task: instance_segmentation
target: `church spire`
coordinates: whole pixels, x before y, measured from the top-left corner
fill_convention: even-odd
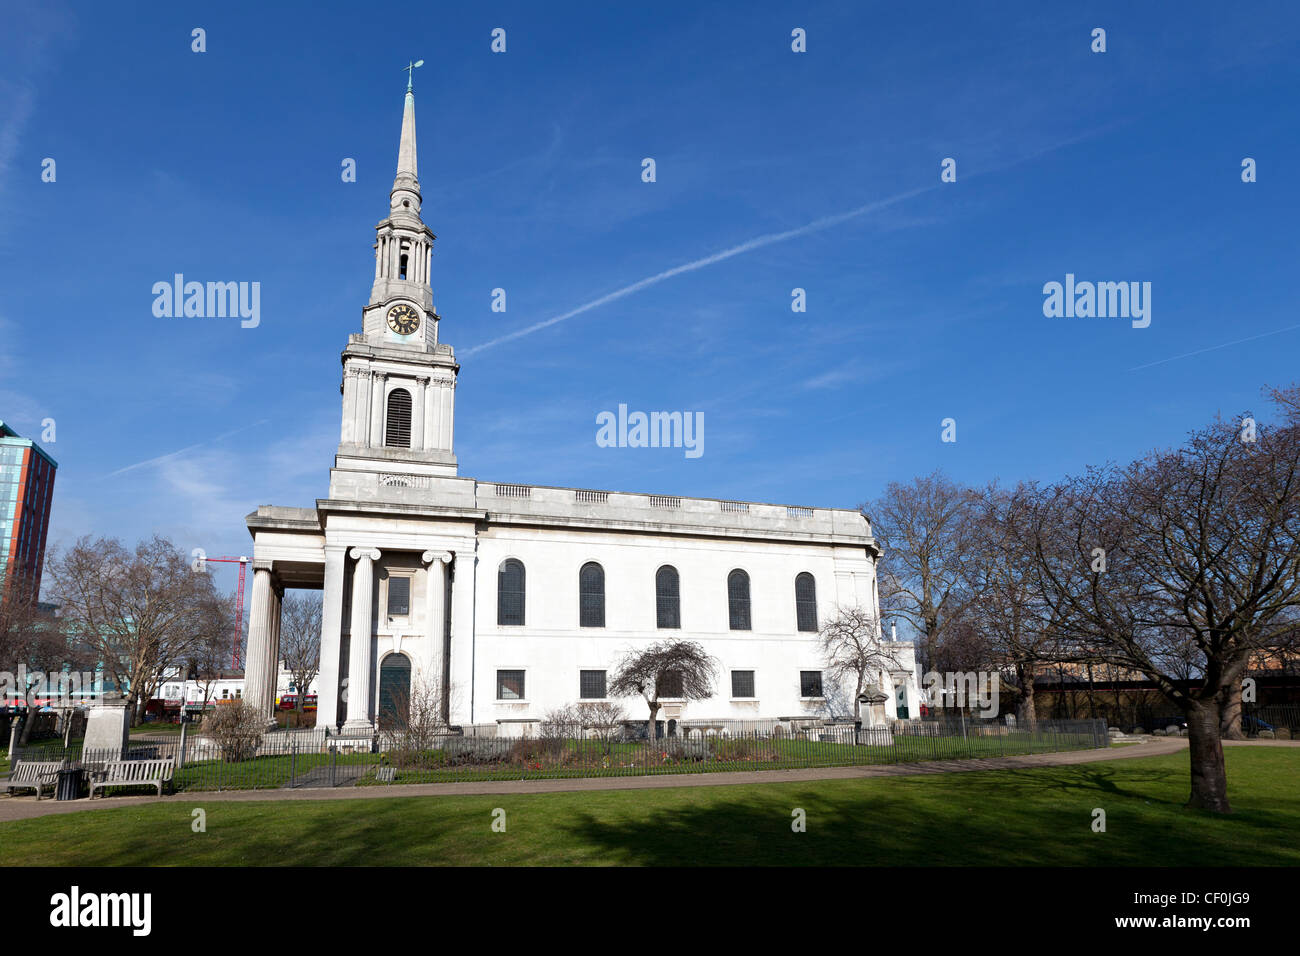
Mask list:
[[[413,212],[418,219],[421,197],[419,186],[413,84],[413,70],[423,64],[423,59],[407,65],[408,84],[405,94],[397,170],[390,198],[390,206],[394,212]]]
[[[365,320],[365,334],[406,347],[428,349],[436,346],[438,317],[434,309],[430,277],[435,236],[421,218],[421,194],[418,176],[413,83],[411,73],[424,62],[414,61],[408,65],[408,83],[405,95],[396,175],[391,189],[389,216],[376,226],[374,281]],[[402,301],[413,315],[390,321],[389,315]]]

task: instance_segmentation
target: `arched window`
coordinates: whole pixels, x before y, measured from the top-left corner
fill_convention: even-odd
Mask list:
[[[525,570],[523,564],[516,559],[508,559],[500,566],[498,574],[498,625],[509,626],[523,626],[525,622]]]
[[[818,629],[816,603],[815,580],[811,573],[804,572],[797,575],[795,579],[795,598],[798,630],[802,632],[816,632]]]
[[[580,627],[605,627],[605,594],[603,569],[598,563],[590,562],[580,568]]]
[[[391,447],[409,448],[411,443],[412,401],[410,393],[402,388],[397,388],[389,393],[387,400],[387,412],[385,438],[385,445]]]
[[[656,572],[657,628],[680,628],[680,602],[679,575],[674,567],[665,565]]]
[[[730,630],[750,630],[751,626],[749,577],[745,571],[737,569],[732,571],[728,577],[728,593]]]

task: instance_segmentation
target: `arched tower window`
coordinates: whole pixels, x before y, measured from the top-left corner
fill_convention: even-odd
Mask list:
[[[387,409],[385,437],[385,445],[389,447],[411,448],[412,399],[410,394],[406,389],[398,388],[390,392],[387,399]]]
[[[804,572],[797,575],[795,579],[795,597],[797,617],[797,629],[802,632],[814,632],[818,631],[816,604],[815,579],[811,573]]]
[[[751,630],[750,597],[750,589],[749,576],[744,570],[736,569],[731,572],[728,577],[728,595],[730,630]]]
[[[399,266],[399,273],[398,278],[403,280],[407,279],[408,267],[408,254],[404,252],[400,255]]]
[[[605,593],[603,568],[598,563],[590,562],[583,565],[580,571],[580,627],[605,627]]]
[[[525,622],[525,570],[523,564],[516,559],[508,559],[501,564],[498,574],[498,625],[507,626],[523,626]]]
[[[655,580],[656,590],[657,628],[680,629],[680,600],[679,575],[674,567],[665,565],[657,571]]]

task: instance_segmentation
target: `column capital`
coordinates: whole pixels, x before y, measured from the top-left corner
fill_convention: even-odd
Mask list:
[[[382,554],[379,548],[372,548],[352,547],[349,552],[350,557],[357,561],[363,558],[367,558],[373,561],[378,560]]]
[[[425,551],[422,555],[422,563],[429,564],[435,561],[440,561],[445,564],[450,564],[454,557],[452,552]]]

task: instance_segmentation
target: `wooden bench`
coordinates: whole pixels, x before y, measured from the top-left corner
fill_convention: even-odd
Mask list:
[[[92,774],[90,785],[90,797],[93,798],[95,790],[113,786],[154,786],[161,797],[164,784],[170,784],[173,772],[173,760],[169,758],[154,760],[131,760],[113,761],[106,764],[103,769]]]
[[[53,795],[57,782],[57,774],[63,764],[59,761],[33,761],[18,759],[13,765],[10,776],[3,783],[4,789],[11,791],[18,789],[31,789],[36,791],[37,801],[41,799],[43,788],[49,787]]]

